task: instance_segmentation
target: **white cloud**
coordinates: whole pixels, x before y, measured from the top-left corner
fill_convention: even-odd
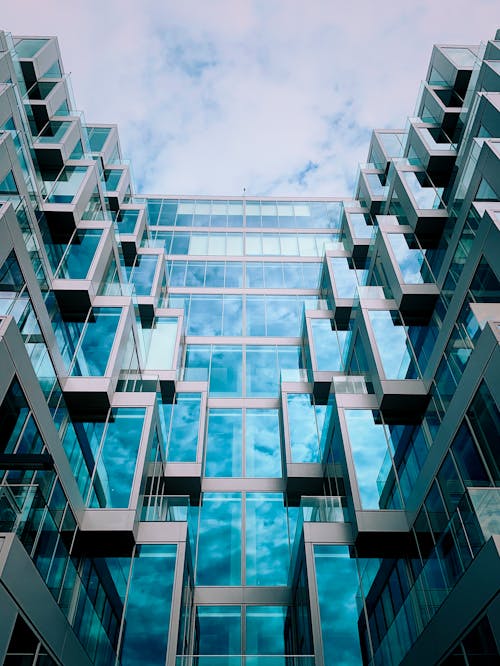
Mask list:
[[[142,2],[82,0],[69,3],[52,0],[43,3],[27,0],[20,7],[13,4],[2,9],[3,27],[15,34],[57,34],[66,71],[71,71],[76,100],[90,122],[117,122],[124,154],[132,160],[135,179],[143,191],[161,193],[240,194],[245,186],[248,194],[350,195],[358,162],[365,161],[372,127],[400,127],[413,111],[420,81],[424,78],[433,43],[476,43],[494,36],[497,2],[486,0],[476,2],[472,11],[469,0],[373,3],[368,0],[341,3],[330,0],[219,0],[175,0]],[[304,172],[311,163],[317,166]]]

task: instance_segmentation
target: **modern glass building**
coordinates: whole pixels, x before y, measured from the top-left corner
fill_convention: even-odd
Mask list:
[[[435,46],[415,114],[404,129],[375,131],[352,199],[280,199],[149,196],[135,193],[114,125],[88,125],[74,106],[55,37],[0,37],[0,660],[5,664],[132,666],[396,666],[500,664],[500,556],[500,35],[481,46]]]

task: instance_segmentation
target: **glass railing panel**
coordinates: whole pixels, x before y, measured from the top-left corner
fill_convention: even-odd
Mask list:
[[[407,240],[404,234],[397,234],[389,233],[387,235],[389,242],[394,254],[404,282],[408,284],[413,284],[432,283],[434,280],[426,261],[424,252],[417,248],[410,248]]]
[[[469,487],[467,490],[478,521],[485,539],[487,539],[491,536],[500,534],[500,488],[475,488]]]

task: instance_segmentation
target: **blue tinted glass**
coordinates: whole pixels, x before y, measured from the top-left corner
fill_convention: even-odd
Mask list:
[[[393,379],[416,378],[417,372],[406,334],[404,326],[398,324],[394,319],[390,311],[386,310],[368,310],[368,314],[382,362],[384,374],[387,379]]]
[[[246,352],[246,393],[248,397],[270,396],[268,397],[277,396],[279,385],[279,373],[277,363],[276,347],[272,346],[248,346]]]
[[[211,396],[228,396],[237,397],[241,396],[242,390],[242,351],[241,347],[227,347],[214,345],[212,353],[209,388]]]
[[[241,585],[241,494],[204,493],[200,512],[199,535],[197,562],[196,581],[198,585]]]
[[[184,379],[187,381],[204,381],[208,380],[211,354],[211,348],[207,345],[188,345],[186,351],[185,368]]]
[[[209,409],[208,420],[205,472],[206,476],[233,477],[242,477],[242,409]]]
[[[97,463],[96,475],[93,483],[95,494],[92,500],[92,506],[119,508],[124,508],[128,507],[144,420],[145,408],[118,408],[112,410],[106,430],[101,453]]]
[[[242,336],[242,312],[243,308],[241,296],[229,296],[225,295],[223,304],[222,334],[225,336]],[[226,275],[226,282],[227,280],[227,273]]]
[[[288,394],[287,397],[289,434],[292,457],[292,462],[320,462],[320,453],[318,427],[316,420],[316,413],[311,394]]]
[[[134,559],[125,615],[121,655],[121,663],[125,666],[141,664],[145,666],[158,666],[165,663],[168,637],[177,546],[173,545],[139,545]]]
[[[285,655],[285,628],[286,608],[278,606],[258,606],[252,607],[248,606],[246,610],[246,650],[247,654],[256,655]],[[280,662],[270,660],[268,664],[278,666]]]
[[[356,666],[362,663],[359,641],[358,628],[358,616],[356,599],[359,583],[355,560],[349,558],[349,548],[345,546],[322,546],[314,545],[314,554],[324,654],[325,666],[335,666],[339,664],[346,666]]]
[[[342,361],[346,342],[350,337],[350,331],[340,331],[332,330],[332,322],[328,319],[320,319],[312,318],[311,325],[317,369],[323,371],[343,371],[343,365]]]
[[[160,414],[166,409],[164,433],[168,433],[166,447],[166,459],[170,462],[196,462],[201,400],[201,393],[177,393],[174,405],[161,405]],[[170,419],[168,411],[172,414]]]
[[[385,484],[388,478],[393,478],[393,471],[384,426],[375,422],[373,412],[369,410],[345,410],[344,412],[356,473],[361,501],[363,509],[381,509],[379,499],[384,489]]]
[[[84,376],[105,375],[106,368],[121,314],[121,308],[95,308],[84,330],[80,346],[75,357],[75,362],[71,371],[72,375]]]
[[[246,585],[286,585],[288,573],[289,555],[287,517],[283,497],[280,493],[247,493],[246,498]]]
[[[279,419],[278,409],[246,409],[245,432],[246,468],[246,477],[280,477],[282,473],[281,466],[281,449]]]
[[[196,619],[199,642],[198,655],[218,655],[217,659],[207,660],[207,666],[213,666],[217,663],[223,665],[232,666],[237,662],[223,660],[222,655],[241,655],[241,610],[239,606],[198,606],[196,610]],[[195,661],[201,665],[206,662],[202,659]]]
[[[188,335],[198,336],[202,335],[207,336],[220,336],[222,332],[223,295],[192,295],[191,300],[187,331]]]

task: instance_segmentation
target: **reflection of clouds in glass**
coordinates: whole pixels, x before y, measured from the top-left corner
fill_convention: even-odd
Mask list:
[[[406,336],[405,331],[403,326],[396,326],[392,319],[390,311],[384,310],[369,310],[368,312],[370,321],[375,337],[378,349],[382,362],[384,374],[389,379],[396,379],[404,375],[401,369],[403,363],[406,366],[409,359],[408,354]]]
[[[241,585],[241,498],[240,494],[205,493],[200,511],[199,542],[198,546],[196,579],[198,585]]]
[[[273,493],[248,493],[246,500],[246,563],[247,567],[246,576],[246,585],[286,585],[289,560],[287,517],[282,495]]]
[[[281,477],[281,447],[278,410],[247,409],[246,414],[246,477]]]
[[[224,410],[210,409],[208,415],[208,421],[205,474],[211,477],[236,477],[241,476],[242,470],[241,460],[242,440],[242,409]]]
[[[276,606],[260,606],[252,607],[248,606],[246,610],[246,650],[247,654],[259,654],[274,655],[285,654],[285,623],[286,611],[284,607]],[[277,664],[281,662],[274,662]]]
[[[201,394],[177,394],[177,399],[176,404],[170,407],[173,408],[173,418],[170,435],[168,435],[167,450],[167,460],[171,461],[182,462],[195,461],[197,445],[200,414]],[[164,405],[163,409],[169,406]]]
[[[145,409],[139,408],[121,408],[112,410],[113,419],[108,424],[101,454],[97,466],[97,475],[104,491],[105,499],[104,506],[118,508],[127,508],[129,501],[130,493],[142,431],[144,421]]]
[[[377,478],[388,449],[383,425],[374,423],[373,414],[370,410],[344,410],[350,443],[354,461],[362,505],[364,509],[374,509],[379,508],[379,494],[377,486]]]
[[[289,434],[293,462],[319,462],[320,458],[318,433],[316,425],[315,411],[312,402],[312,396],[309,394],[287,394]]]
[[[122,647],[121,663],[125,666],[140,664],[151,666],[165,662],[168,633],[177,547],[173,545],[143,545],[138,547],[138,553],[133,563],[132,575],[127,602]]]
[[[239,606],[198,606],[196,611],[199,634],[199,655],[229,655],[233,654],[237,655],[241,653],[241,610]],[[215,665],[215,661],[211,661],[207,663]]]
[[[325,662],[325,666],[331,666],[340,664],[344,666],[356,666],[362,663],[359,644],[359,638],[357,628],[358,616],[356,604],[356,595],[358,587],[358,579],[355,561],[349,558],[348,546],[314,546],[315,564]]]

